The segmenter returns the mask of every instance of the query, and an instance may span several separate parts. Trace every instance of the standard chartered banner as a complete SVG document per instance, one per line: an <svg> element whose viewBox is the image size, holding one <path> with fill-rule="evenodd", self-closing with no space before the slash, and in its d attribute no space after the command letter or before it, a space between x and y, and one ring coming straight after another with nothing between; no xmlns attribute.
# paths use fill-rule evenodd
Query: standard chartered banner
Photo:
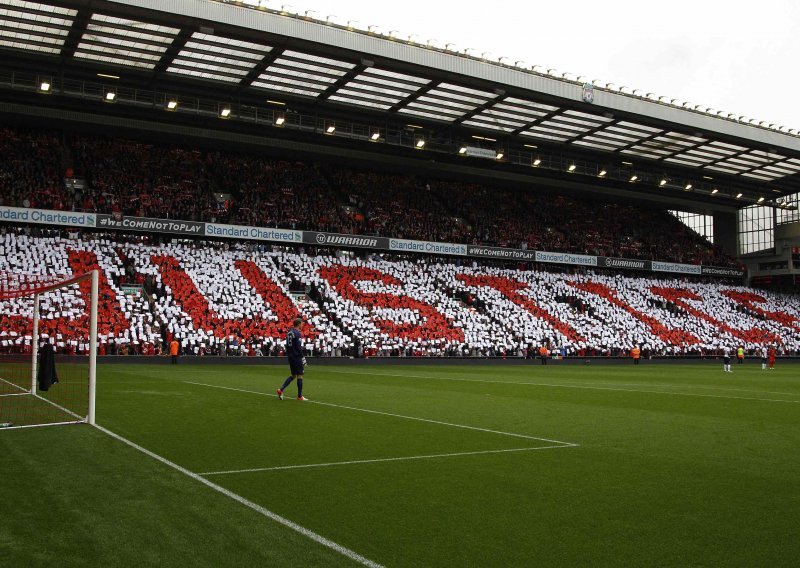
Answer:
<svg viewBox="0 0 800 568"><path fill-rule="evenodd" d="M467 245L461 244L445 243L389 238L389 249L393 251L414 252L433 254L456 255L463 256L467 255Z"/></svg>
<svg viewBox="0 0 800 568"><path fill-rule="evenodd" d="M565 253L556 253L536 251L536 262L555 263L586 266L598 266L598 257L594 256Z"/></svg>
<svg viewBox="0 0 800 568"><path fill-rule="evenodd" d="M133 217L122 216L118 218L107 214L97 214L97 227L121 230L142 231L156 232L174 234L193 235L198 236L204 234L205 223L189 221L151 218Z"/></svg>
<svg viewBox="0 0 800 568"><path fill-rule="evenodd" d="M287 229L268 228L248 226L231 225L212 223L205 223L205 236L219 238L231 238L247 240L258 240L287 243L293 243L297 244L303 242L303 232L295 230Z"/></svg>
<svg viewBox="0 0 800 568"><path fill-rule="evenodd" d="M452 243L443 243L393 238L223 224L164 219L114 216L106 214L85 213L9 207L0 207L0 222L25 224L29 223L68 227L76 227L150 232L201 237L265 241L288 244L305 244L326 247L358 248L385 251L473 257L488 259L562 264L613 269L628 269L648 271L721 277L743 277L745 272L733 268L693 265L677 263L552 252Z"/></svg>
<svg viewBox="0 0 800 568"><path fill-rule="evenodd" d="M50 210L10 207L1 206L0 209L0 221L19 223L28 223L52 225L72 227L79 227L94 228L96 225L97 215L93 213L70 212Z"/></svg>
<svg viewBox="0 0 800 568"><path fill-rule="evenodd" d="M702 267L699 265L691 265L675 263L652 261L652 270L658 272L666 272L686 274L693 274L698 275L702 274Z"/></svg>

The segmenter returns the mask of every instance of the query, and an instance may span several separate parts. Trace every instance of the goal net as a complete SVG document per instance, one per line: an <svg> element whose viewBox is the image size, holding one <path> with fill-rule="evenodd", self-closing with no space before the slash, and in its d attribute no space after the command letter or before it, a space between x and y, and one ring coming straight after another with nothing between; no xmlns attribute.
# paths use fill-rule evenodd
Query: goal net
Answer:
<svg viewBox="0 0 800 568"><path fill-rule="evenodd" d="M95 424L95 399L97 338L98 270L79 275L53 275L6 273L0 272L0 429L18 428L83 422Z"/></svg>

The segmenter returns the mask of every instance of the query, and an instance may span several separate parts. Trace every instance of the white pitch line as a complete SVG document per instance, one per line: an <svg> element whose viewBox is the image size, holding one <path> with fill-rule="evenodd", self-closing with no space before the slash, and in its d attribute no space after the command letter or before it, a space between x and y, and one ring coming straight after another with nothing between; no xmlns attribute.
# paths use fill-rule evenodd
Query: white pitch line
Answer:
<svg viewBox="0 0 800 568"><path fill-rule="evenodd" d="M1 381L18 389L19 390L24 391L20 394L30 394L30 391L29 391L25 388L13 382L7 380L3 378L0 378L0 382Z"/></svg>
<svg viewBox="0 0 800 568"><path fill-rule="evenodd" d="M582 385L560 384L528 382L513 382L484 379L472 379L398 374L353 372L331 370L327 372L342 374L372 376L383 376L400 377L410 379L420 379L446 381L485 383L506 385L539 386L545 387L611 391L680 396L726 399L772 402L789 403L800 403L800 400L771 399L763 398L716 395L696 393L687 393L620 388L602 387Z"/></svg>
<svg viewBox="0 0 800 568"><path fill-rule="evenodd" d="M10 393L0 394L0 397L17 396L23 396L30 395L30 393L28 392L21 392L19 393Z"/></svg>
<svg viewBox="0 0 800 568"><path fill-rule="evenodd" d="M566 445L556 445L522 448L477 451L413 456L359 460L295 465L255 468L236 470L220 471L200 473L199 475L205 476L259 472L294 469L327 467L334 466L373 463L401 461L430 459L504 453L530 451L560 448L576 447L575 443Z"/></svg>
<svg viewBox="0 0 800 568"><path fill-rule="evenodd" d="M338 553L364 566L371 568L383 568L381 565L359 554L285 518L225 488L220 486L181 466L101 426L95 425L99 430L154 459L203 484L215 491L282 525L295 531L315 542L333 550Z"/></svg>
<svg viewBox="0 0 800 568"><path fill-rule="evenodd" d="M572 446L578 445L568 442L501 431L434 420L430 419L397 414L362 408L316 401L306 401L310 403L321 405L392 417L429 423L477 431L507 436L539 441L550 442L556 444ZM201 386L271 397L276 397L276 395L262 392L210 384L187 381L182 381L186 383Z"/></svg>

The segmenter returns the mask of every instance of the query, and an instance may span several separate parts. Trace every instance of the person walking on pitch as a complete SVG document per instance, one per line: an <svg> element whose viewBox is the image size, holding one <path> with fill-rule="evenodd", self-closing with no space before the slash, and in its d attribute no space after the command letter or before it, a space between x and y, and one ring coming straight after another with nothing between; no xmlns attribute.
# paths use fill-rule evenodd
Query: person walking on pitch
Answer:
<svg viewBox="0 0 800 568"><path fill-rule="evenodd" d="M293 326L288 332L286 342L286 352L290 369L290 374L286 379L281 387L277 391L278 399L283 400L284 391L293 380L297 379L297 400L302 401L308 400L303 397L303 385L304 369L306 365L301 331L303 324L302 318L298 318L293 321Z"/></svg>

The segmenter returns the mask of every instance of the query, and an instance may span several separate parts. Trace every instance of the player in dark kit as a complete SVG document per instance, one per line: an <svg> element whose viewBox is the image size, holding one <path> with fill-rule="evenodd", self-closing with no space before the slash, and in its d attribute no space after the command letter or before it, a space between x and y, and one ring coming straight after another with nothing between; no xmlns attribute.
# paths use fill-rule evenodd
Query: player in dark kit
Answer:
<svg viewBox="0 0 800 568"><path fill-rule="evenodd" d="M284 382L282 386L277 391L278 399L283 401L283 395L284 391L293 380L297 378L297 387L298 391L297 400L306 401L302 394L305 363L304 351L301 330L303 323L302 318L298 318L293 321L293 327L288 332L286 342L286 351L290 369L290 374Z"/></svg>

